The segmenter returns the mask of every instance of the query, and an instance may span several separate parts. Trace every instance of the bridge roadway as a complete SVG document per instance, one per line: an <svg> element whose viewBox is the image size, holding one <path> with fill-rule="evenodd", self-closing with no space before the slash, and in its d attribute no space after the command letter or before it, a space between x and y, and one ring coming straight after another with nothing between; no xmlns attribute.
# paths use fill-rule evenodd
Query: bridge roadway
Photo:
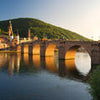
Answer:
<svg viewBox="0 0 100 100"><path fill-rule="evenodd" d="M75 55L78 49L78 48L82 47L87 51L91 58L91 63L94 64L100 64L100 43L97 41L75 41L59 40L34 40L36 41L26 42L22 43L14 47L14 50L22 53L23 55L23 53L36 54L40 54L40 56L53 56L54 54L55 49L59 50L58 51L59 59L68 59L66 60L70 59L68 60L73 59L75 59Z"/></svg>

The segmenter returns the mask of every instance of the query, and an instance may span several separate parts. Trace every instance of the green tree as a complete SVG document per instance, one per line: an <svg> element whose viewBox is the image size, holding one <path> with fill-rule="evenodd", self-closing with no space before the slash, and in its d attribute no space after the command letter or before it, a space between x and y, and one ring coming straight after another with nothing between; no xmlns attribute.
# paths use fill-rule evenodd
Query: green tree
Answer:
<svg viewBox="0 0 100 100"><path fill-rule="evenodd" d="M47 36L47 38L52 39L56 38L56 39L60 37L64 37L66 39L74 39L75 37L75 40L81 40L79 39L84 40L90 40L76 33L72 32L68 30L66 30L62 28L46 23L37 19L29 18L19 18L17 19L12 19L13 32L16 33L17 28L19 31L20 38L21 37L27 37L28 35L28 31L29 27L31 29L31 33L34 33L31 35L35 36L39 36L39 38L44 38L42 37L46 38L44 37ZM4 32L8 32L9 20L5 20L7 21L0 21L0 27L3 31L4 29ZM45 33L45 36L44 35Z"/></svg>
<svg viewBox="0 0 100 100"><path fill-rule="evenodd" d="M96 67L98 68L92 72L94 73L91 73L90 78L88 82L89 82L91 89L90 87L89 91L93 97L93 100L100 100L100 65Z"/></svg>
<svg viewBox="0 0 100 100"><path fill-rule="evenodd" d="M1 29L0 27L0 34L2 30Z"/></svg>

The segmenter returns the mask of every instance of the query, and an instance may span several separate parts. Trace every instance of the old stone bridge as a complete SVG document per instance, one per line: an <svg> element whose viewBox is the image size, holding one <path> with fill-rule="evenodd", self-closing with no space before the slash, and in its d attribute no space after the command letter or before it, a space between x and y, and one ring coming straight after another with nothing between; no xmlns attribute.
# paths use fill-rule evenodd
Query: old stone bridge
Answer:
<svg viewBox="0 0 100 100"><path fill-rule="evenodd" d="M19 45L17 45L14 49L19 52L24 53L35 54L39 54L41 56L53 56L54 54L55 49L58 50L59 59L75 59L75 55L78 48L82 47L87 51L91 58L91 63L94 64L100 64L100 43L97 41L74 41L58 40L48 40L50 41L44 40L46 41L42 40L35 40L35 41L23 43Z"/></svg>

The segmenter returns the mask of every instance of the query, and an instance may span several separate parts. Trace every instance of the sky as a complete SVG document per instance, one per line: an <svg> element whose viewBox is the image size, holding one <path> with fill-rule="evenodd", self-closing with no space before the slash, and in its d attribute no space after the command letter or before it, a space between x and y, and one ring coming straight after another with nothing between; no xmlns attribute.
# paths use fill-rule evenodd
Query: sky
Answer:
<svg viewBox="0 0 100 100"><path fill-rule="evenodd" d="M61 27L72 31L82 35L86 37L91 38L95 40L96 40L100 39L100 4L100 0L0 0L0 21L2 20L6 20L16 18L25 17L23 18L27 17L39 19L45 22Z"/></svg>

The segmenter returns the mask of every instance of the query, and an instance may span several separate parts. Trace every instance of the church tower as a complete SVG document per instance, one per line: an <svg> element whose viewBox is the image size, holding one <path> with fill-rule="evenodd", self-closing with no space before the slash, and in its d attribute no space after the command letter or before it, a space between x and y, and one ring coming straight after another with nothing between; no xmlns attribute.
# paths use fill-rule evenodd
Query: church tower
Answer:
<svg viewBox="0 0 100 100"><path fill-rule="evenodd" d="M8 32L10 38L11 33L13 36L12 24L10 20L9 23L9 31Z"/></svg>
<svg viewBox="0 0 100 100"><path fill-rule="evenodd" d="M10 41L11 43L14 38L12 32L10 35Z"/></svg>
<svg viewBox="0 0 100 100"><path fill-rule="evenodd" d="M28 38L30 41L31 37L31 32L29 28L28 30Z"/></svg>

